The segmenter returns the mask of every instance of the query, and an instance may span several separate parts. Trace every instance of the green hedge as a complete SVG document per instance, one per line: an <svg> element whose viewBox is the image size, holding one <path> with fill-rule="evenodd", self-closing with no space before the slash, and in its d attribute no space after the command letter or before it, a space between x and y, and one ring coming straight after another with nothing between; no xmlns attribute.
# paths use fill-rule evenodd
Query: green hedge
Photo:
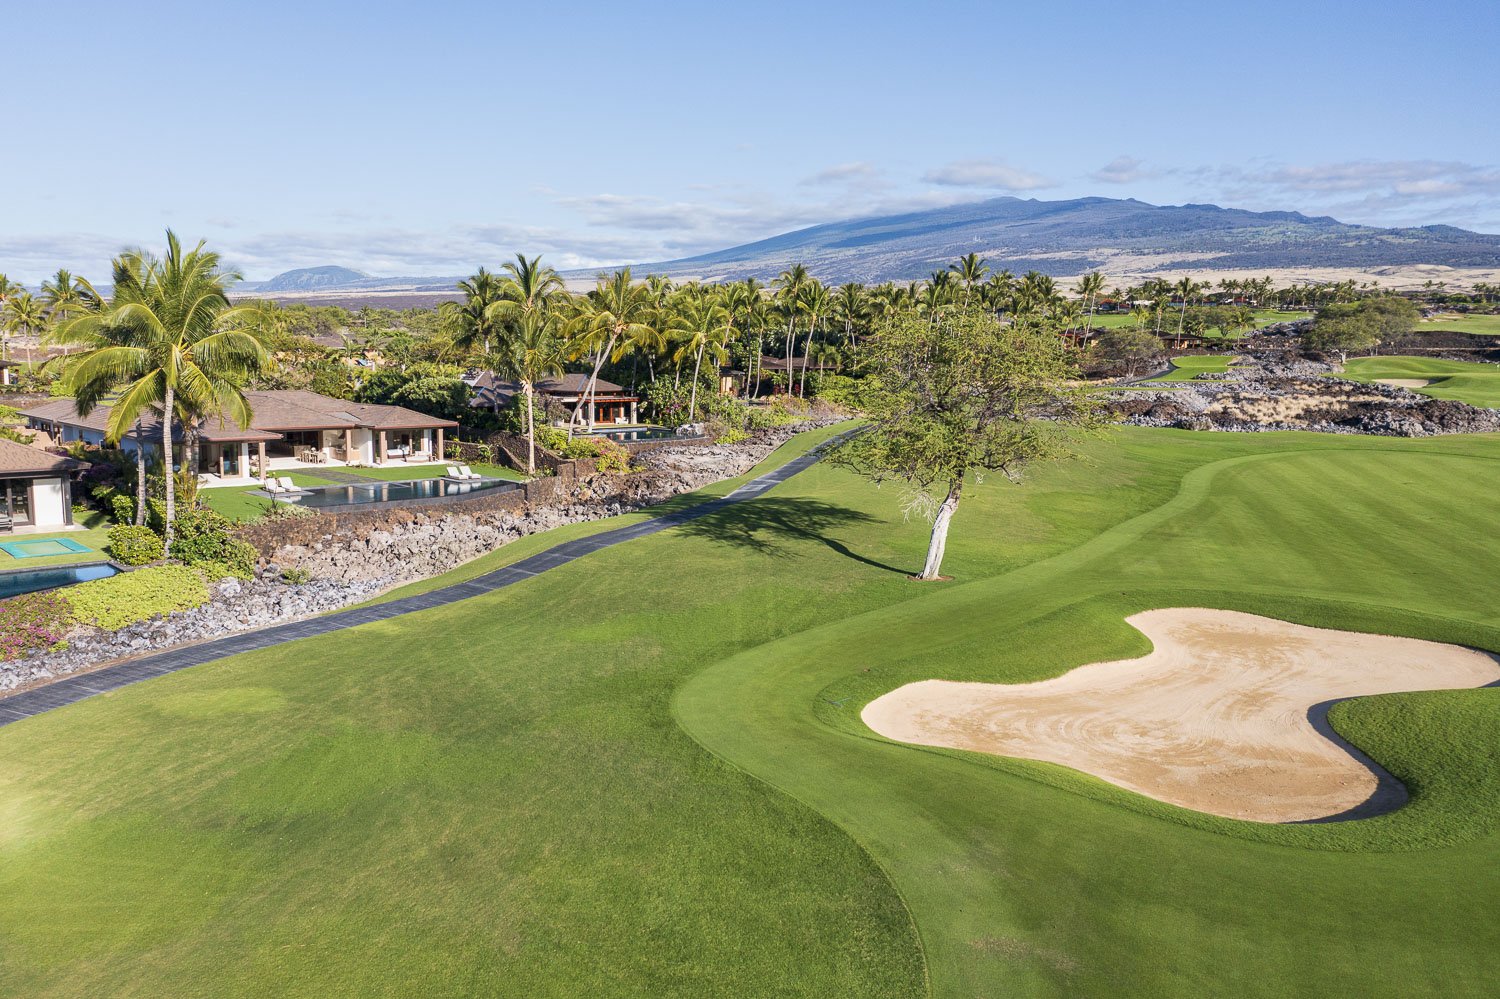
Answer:
<svg viewBox="0 0 1500 999"><path fill-rule="evenodd" d="M161 560L164 556L162 537L148 527L120 524L111 528L108 533L108 548L110 556L122 564L132 566L146 565Z"/></svg>

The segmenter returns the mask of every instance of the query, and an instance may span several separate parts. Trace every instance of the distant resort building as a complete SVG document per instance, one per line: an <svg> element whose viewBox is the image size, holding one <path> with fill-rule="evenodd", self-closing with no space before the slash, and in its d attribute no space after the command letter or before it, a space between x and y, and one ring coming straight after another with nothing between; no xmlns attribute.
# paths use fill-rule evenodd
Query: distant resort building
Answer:
<svg viewBox="0 0 1500 999"><path fill-rule="evenodd" d="M253 413L250 427L242 429L226 421L208 420L197 427L199 473L222 479L264 478L267 472L310 464L382 465L394 460L409 462L440 460L445 450L445 432L458 424L398 406L354 403L303 390L265 390L245 393ZM103 404L82 417L71 399L57 399L20 410L28 427L51 439L38 441L42 446L77 441L103 446L110 409ZM118 443L121 449L132 453L143 448L159 452L162 433L160 417L151 417ZM174 431L174 440L181 445L181 428Z"/></svg>
<svg viewBox="0 0 1500 999"><path fill-rule="evenodd" d="M720 392L726 395L744 395L747 380L753 377L756 384L750 386L752 395L757 396L782 394L790 390L790 394L798 394L798 383L804 368L804 356L792 356L789 361L785 356L775 357L763 355L755 366L753 373L742 368L726 367L720 370ZM806 369L809 374L830 372L836 370L835 364L820 360L806 361ZM790 368L790 378L786 374Z"/></svg>
<svg viewBox="0 0 1500 999"><path fill-rule="evenodd" d="M584 417L590 427L602 425L630 425L638 422L639 397L622 386L601 378L595 382L594 393L585 407ZM506 407L521 390L519 381L502 378L491 370L469 372L463 380L472 390L469 406L497 411ZM538 394L560 405L571 413L588 392L589 374L569 373L537 381L534 387Z"/></svg>

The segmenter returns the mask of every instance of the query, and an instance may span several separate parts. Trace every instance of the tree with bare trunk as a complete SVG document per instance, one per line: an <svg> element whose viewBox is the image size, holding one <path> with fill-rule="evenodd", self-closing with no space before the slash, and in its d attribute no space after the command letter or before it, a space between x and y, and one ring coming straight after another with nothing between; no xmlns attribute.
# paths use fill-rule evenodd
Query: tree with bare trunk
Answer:
<svg viewBox="0 0 1500 999"><path fill-rule="evenodd" d="M932 517L932 531L921 580L939 580L949 528L967 481L973 475L993 470L1015 481L1030 464L1069 456L1073 439L1102 425L1096 403L1086 391L1069 383L1077 374L1072 355L1061 339L1041 322L1021 319L1005 326L983 309L950 312L936 322L906 315L889 322L867 340L866 362L873 386L867 408L869 427L836 450L834 460L876 481L896 479L912 488L910 507Z"/></svg>

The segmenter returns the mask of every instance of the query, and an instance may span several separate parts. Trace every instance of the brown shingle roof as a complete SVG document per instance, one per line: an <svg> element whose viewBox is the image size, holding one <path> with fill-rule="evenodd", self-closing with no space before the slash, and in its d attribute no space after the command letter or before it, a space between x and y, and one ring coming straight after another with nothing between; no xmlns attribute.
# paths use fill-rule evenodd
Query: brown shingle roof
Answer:
<svg viewBox="0 0 1500 999"><path fill-rule="evenodd" d="M75 401L71 399L56 399L18 410L21 416L85 429L101 433L106 431L111 408L106 405L96 406L86 417L78 414ZM272 440L281 439L279 433L249 428L240 428L231 422L212 419L200 426L199 434L202 440L213 443ZM156 414L146 416L141 422L140 436L155 442L161 436L161 420ZM181 437L179 428L173 436ZM133 430L129 435L133 439L136 435Z"/></svg>
<svg viewBox="0 0 1500 999"><path fill-rule="evenodd" d="M88 467L86 463L68 457L56 455L42 450L5 439L0 439L0 476L33 475L61 475L77 469Z"/></svg>

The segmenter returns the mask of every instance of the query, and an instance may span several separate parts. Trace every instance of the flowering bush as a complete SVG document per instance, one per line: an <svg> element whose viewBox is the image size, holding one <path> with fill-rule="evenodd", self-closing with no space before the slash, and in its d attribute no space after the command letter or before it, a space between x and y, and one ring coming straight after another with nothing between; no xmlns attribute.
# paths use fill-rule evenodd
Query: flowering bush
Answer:
<svg viewBox="0 0 1500 999"><path fill-rule="evenodd" d="M0 659L11 660L31 651L58 647L69 627L72 609L66 598L57 591L25 594L0 602Z"/></svg>

